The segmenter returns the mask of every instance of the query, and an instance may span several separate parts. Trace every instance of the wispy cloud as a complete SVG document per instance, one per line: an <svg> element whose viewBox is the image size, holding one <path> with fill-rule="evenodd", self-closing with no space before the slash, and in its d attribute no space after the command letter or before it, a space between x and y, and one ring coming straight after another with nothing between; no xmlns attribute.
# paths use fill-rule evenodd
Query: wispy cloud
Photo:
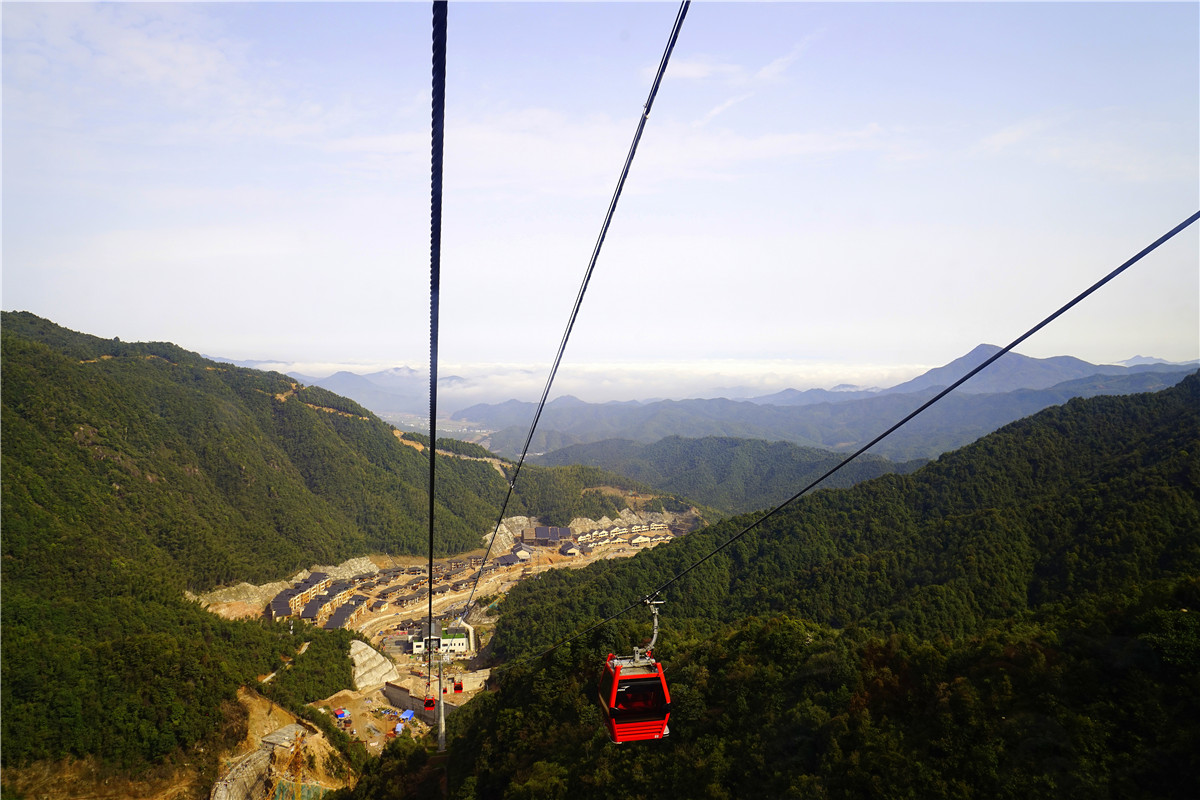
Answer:
<svg viewBox="0 0 1200 800"><path fill-rule="evenodd" d="M753 97L754 92L750 92L732 97L723 102L711 109L701 118L692 124L696 127L702 127L719 115L725 111L743 101Z"/></svg>
<svg viewBox="0 0 1200 800"><path fill-rule="evenodd" d="M1113 177L1137 183L1194 179L1197 165L1195 157L1189 158L1170 153L1151 150L1118 140L1092 139L1079 138L1072 141L1065 141L1047 144L1043 152L1046 159L1070 168Z"/></svg>
<svg viewBox="0 0 1200 800"><path fill-rule="evenodd" d="M1164 133L1153 124L1125 119L1119 109L1107 109L1087 115L1087 119L1065 116L1026 119L1006 126L981 138L966 151L971 156L994 158L1004 156L1137 182L1181 179L1195 174L1198 159L1181 157L1167 149L1154 147L1154 140Z"/></svg>
<svg viewBox="0 0 1200 800"><path fill-rule="evenodd" d="M697 127L703 127L712 120L732 107L754 96L758 87L763 84L779 80L799 57L806 47L811 37L796 45L786 54L775 59L751 74L746 68L729 65L724 74L734 80L732 81L743 86L749 85L751 89L731 97L711 109L702 117L692 124ZM706 75L694 75L688 77L709 77Z"/></svg>
<svg viewBox="0 0 1200 800"><path fill-rule="evenodd" d="M971 148L971 152L978 154L994 155L1027 142L1051 128L1051 121L1042 119L1030 119L1006 126L982 138Z"/></svg>
<svg viewBox="0 0 1200 800"><path fill-rule="evenodd" d="M21 69L14 77L26 86L67 87L77 99L92 104L99 100L91 94L103 87L110 103L113 89L134 87L154 89L159 100L176 107L220 95L227 101L246 102L251 89L244 77L246 44L221 36L204 15L181 5L94 4L50 3L5 9L5 58L15 57Z"/></svg>
<svg viewBox="0 0 1200 800"><path fill-rule="evenodd" d="M690 80L720 79L725 82L737 84L771 81L781 78L791 65L795 62L814 39L814 35L809 35L783 55L776 58L756 70L742 64L734 63L703 54L684 59L671 60L667 74L668 78ZM643 71L644 76L648 79L653 77L656 67L647 66Z"/></svg>
<svg viewBox="0 0 1200 800"><path fill-rule="evenodd" d="M786 54L772 61L757 71L754 77L760 81L768 81L780 78L799 57L811 41L811 36L796 45Z"/></svg>
<svg viewBox="0 0 1200 800"><path fill-rule="evenodd" d="M456 192L515 193L526 196L591 197L611 192L615 164L620 164L629 145L630 127L627 121L598 116L577 119L558 112L534 108L474 119L463 119L446 135L447 185ZM744 166L778 158L789 159L857 151L879 151L900 158L904 149L886 127L873 122L853 128L818 131L747 134L725 129L712 129L665 120L657 121L652 139L644 143L640 151L634 192L653 191L667 183L683 179L725 180ZM390 180L402 176L419 178L427 168L427 142L423 132L348 137L331 141L330 150L353 158L347 167L386 175ZM709 114L708 119L751 96L747 94L735 96Z"/></svg>
<svg viewBox="0 0 1200 800"><path fill-rule="evenodd" d="M6 8L4 36L5 93L22 101L6 104L6 123L71 132L82 138L106 138L142 146L193 144L207 148L229 143L307 142L341 132L372 113L341 98L319 100L257 52L251 42L229 34L202 6L185 5L43 3Z"/></svg>
<svg viewBox="0 0 1200 800"><path fill-rule="evenodd" d="M610 192L616 165L621 163L631 136L629 122L601 116L577 118L544 109L533 108L475 119L460 119L454 130L446 132L447 182L453 190L543 196L587 197ZM895 145L887 129L875 123L843 130L750 134L671 122L664 119L656 123L652 141L645 142L640 153L635 191L651 191L669 181L703 179L723 180L745 165L778 158L794 158L866 150L887 150ZM417 177L427 166L427 143L423 133L353 136L331 141L329 150L353 156L359 169L384 170L393 178L402 174ZM733 97L723 105L725 109L751 96L747 94ZM710 118L724 109L710 111Z"/></svg>
<svg viewBox="0 0 1200 800"><path fill-rule="evenodd" d="M699 80L713 78L718 78L726 80L734 80L742 78L746 75L746 68L740 65L721 61L705 55L700 55L687 59L674 59L670 62L667 73L668 79ZM643 71L644 77L648 80L653 78L657 70L657 65L647 67Z"/></svg>
<svg viewBox="0 0 1200 800"><path fill-rule="evenodd" d="M718 130L679 125L664 127L656 136L663 144L646 150L642 155L647 181L654 182L690 178L724 179L731 176L744 166L778 159L781 165L789 160L851 152L891 150L896 146L887 129L874 122L856 128L836 130L753 134L744 134L725 129Z"/></svg>

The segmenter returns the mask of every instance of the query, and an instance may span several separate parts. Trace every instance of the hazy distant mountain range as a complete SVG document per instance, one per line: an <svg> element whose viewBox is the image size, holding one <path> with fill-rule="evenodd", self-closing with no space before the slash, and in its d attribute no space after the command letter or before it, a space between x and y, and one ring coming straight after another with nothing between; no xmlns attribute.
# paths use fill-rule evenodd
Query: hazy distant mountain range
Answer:
<svg viewBox="0 0 1200 800"><path fill-rule="evenodd" d="M867 389L787 391L746 401L718 399L590 404L568 396L548 403L531 446L535 452L548 452L567 446L620 438L649 444L668 436L698 437L723 436L761 439L849 451L868 441L1000 349L982 344L963 357L889 389ZM933 457L968 443L1012 421L1073 398L1153 391L1176 384L1197 367L1140 359L1133 366L1096 365L1070 357L1039 359L1010 353L875 448L875 452L897 461ZM535 404L510 401L469 407L452 416L496 431L486 444L494 452L514 456L525 440Z"/></svg>
<svg viewBox="0 0 1200 800"><path fill-rule="evenodd" d="M239 366L282 371L305 385L321 387L357 401L375 413L385 415L407 414L424 415L428 412L428 372L404 366L362 374L342 370L323 378L288 369L286 364L269 360L236 360L204 356ZM1173 363L1139 355L1118 364L1098 365L1067 356L1036 360L1012 352L966 384L961 391L967 394L1003 393L1020 389L1044 389L1066 381L1095 376L1117 376L1139 371L1175 371L1200 366L1200 362ZM906 382L889 388L867 387L843 384L830 389L787 389L770 395L754 396L744 390L716 390L694 396L733 398L762 405L793 406L846 402L889 394L918 392L928 388L946 385L1000 349L992 345L980 345L964 356ZM439 376L439 406L446 410L460 409L454 416L459 419L477 420L467 412L508 403L488 399L488 392L474 380L457 375ZM528 425L532 410L519 412L521 419L504 424ZM653 405L656 400L618 401L618 404ZM533 375L534 383L540 386L544 376ZM531 376L522 373L521 378L527 381Z"/></svg>
<svg viewBox="0 0 1200 800"><path fill-rule="evenodd" d="M548 403L531 446L534 453L547 453L569 446L619 438L650 444L670 435L692 438L726 436L791 442L799 445L844 450L860 446L999 350L995 345L981 344L960 358L888 389L844 384L831 389L787 390L737 401L725 398L589 403L567 395ZM965 444L1009 422L1074 397L1154 391L1177 383L1200 362L1175 363L1139 355L1118 364L1097 365L1069 356L1037 359L1009 352L946 399L881 444L874 452L899 461L932 457ZM428 410L428 380L425 372L405 366L361 375L345 371L321 378L293 372L288 375L306 385L318 386L355 400L378 415L425 414ZM523 444L536 406L530 401L472 404L452 414L453 419L495 431L483 444L501 455L516 456ZM458 375L439 378L439 403L449 410L462 402L469 381Z"/></svg>
<svg viewBox="0 0 1200 800"><path fill-rule="evenodd" d="M323 379L290 372L289 376L307 385L316 385L343 396L350 397L376 413L418 413L423 408L428 409L428 380L407 366L361 376L347 371L340 371Z"/></svg>
<svg viewBox="0 0 1200 800"><path fill-rule="evenodd" d="M1120 376L1142 371L1171 372L1200 366L1200 362L1173 363L1138 355L1118 365L1096 365L1067 355L1038 360L1013 352L1000 359L960 388L960 392L967 394L989 394L1010 392L1020 389L1045 389L1067 381L1098 376ZM935 368L911 380L886 389L841 386L832 390L814 389L803 391L789 389L770 395L751 399L755 403L786 406L805 405L828 402L845 402L885 394L901 394L944 388L1002 349L993 345L981 344L965 355L944 366Z"/></svg>

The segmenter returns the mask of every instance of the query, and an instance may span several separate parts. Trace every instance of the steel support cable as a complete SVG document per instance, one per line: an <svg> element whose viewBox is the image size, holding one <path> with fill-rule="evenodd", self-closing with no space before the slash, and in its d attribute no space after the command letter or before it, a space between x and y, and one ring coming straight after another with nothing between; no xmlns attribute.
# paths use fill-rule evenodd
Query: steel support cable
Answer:
<svg viewBox="0 0 1200 800"><path fill-rule="evenodd" d="M525 460L535 431L545 406L556 374L561 364L570 335L577 318L589 283L613 217L639 143L691 1L683 0L677 13L668 42L663 54L617 184L607 211L554 360L520 455L508 484L508 489L494 531L483 559L484 565L490 555L515 487L516 481ZM483 574L482 565L473 588L463 608L461 618L465 618Z"/></svg>
<svg viewBox="0 0 1200 800"><path fill-rule="evenodd" d="M640 599L605 619L562 640L540 653L501 667L515 666L529 660L542 657L570 642L600 628L631 610L653 599L667 588L778 513L932 406L980 372L1165 243L1200 219L1200 211L1197 211L1034 326L903 418L786 500L760 516L742 530Z"/></svg>
<svg viewBox="0 0 1200 800"><path fill-rule="evenodd" d="M447 0L434 0L432 7L432 100L431 123L431 218L430 241L430 410L428 516L429 527L428 538L429 553L428 568L429 589L428 620L430 643L434 634L433 602L434 558L437 384L442 203L443 152L446 64ZM432 648L426 646L426 665L432 664Z"/></svg>

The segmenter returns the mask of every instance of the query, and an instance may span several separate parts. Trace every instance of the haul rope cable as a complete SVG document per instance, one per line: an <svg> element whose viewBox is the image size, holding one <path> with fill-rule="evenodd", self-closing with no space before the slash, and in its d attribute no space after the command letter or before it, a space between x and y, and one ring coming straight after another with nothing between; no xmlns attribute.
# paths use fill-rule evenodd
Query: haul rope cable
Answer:
<svg viewBox="0 0 1200 800"><path fill-rule="evenodd" d="M428 568L429 590L428 613L428 638L425 643L427 667L432 667L433 612L435 484L438 335L440 280L440 261L444 122L446 65L447 0L434 0L432 11L432 94L431 129L431 219L430 242L430 391L429 484L428 492L429 552ZM427 669L427 679L432 680L432 670Z"/></svg>
<svg viewBox="0 0 1200 800"><path fill-rule="evenodd" d="M546 403L552 384L562 360L568 340L580 310L582 302L621 194L656 95L662 80L691 0L684 0L681 4L648 97L643 109L635 134L581 284L570 316L518 461L508 482L508 489L492 536L482 561L475 583L462 609L460 619L465 619L483 574L483 566L489 557L503 521L506 510L515 488L516 481L528 452L534 432Z"/></svg>
<svg viewBox="0 0 1200 800"><path fill-rule="evenodd" d="M772 509L764 513L732 537L640 599L605 619L562 640L542 652L502 665L498 669L505 669L546 655L574 640L611 622L632 609L652 600L668 587L782 510L936 403L974 376L1162 245L1200 219L1200 211L1197 211L1125 262L960 378L802 489Z"/></svg>

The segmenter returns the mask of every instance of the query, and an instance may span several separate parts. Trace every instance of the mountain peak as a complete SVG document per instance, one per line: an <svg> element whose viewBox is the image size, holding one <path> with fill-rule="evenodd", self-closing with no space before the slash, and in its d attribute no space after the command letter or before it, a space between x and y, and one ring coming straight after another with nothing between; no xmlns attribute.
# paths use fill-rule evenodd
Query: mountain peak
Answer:
<svg viewBox="0 0 1200 800"><path fill-rule="evenodd" d="M1025 356L1010 350L964 386L961 391L977 394L1007 392L1019 389L1045 389L1060 383L1100 374L1126 374L1126 368L1119 366L1099 366L1071 356L1059 356L1041 359ZM889 393L917 392L949 386L1003 349L992 344L980 344L966 354L941 367L934 368L911 380L889 389Z"/></svg>
<svg viewBox="0 0 1200 800"><path fill-rule="evenodd" d="M965 361L977 358L981 361L994 355L1004 349L992 344L982 343L973 348L968 354L955 361Z"/></svg>
<svg viewBox="0 0 1200 800"><path fill-rule="evenodd" d="M558 407L574 407L588 405L583 401L574 395L563 395L550 401L548 405Z"/></svg>
<svg viewBox="0 0 1200 800"><path fill-rule="evenodd" d="M1137 366L1159 364L1166 364L1170 363L1161 358L1141 356L1140 354L1123 361L1115 362L1120 365L1128 367Z"/></svg>

